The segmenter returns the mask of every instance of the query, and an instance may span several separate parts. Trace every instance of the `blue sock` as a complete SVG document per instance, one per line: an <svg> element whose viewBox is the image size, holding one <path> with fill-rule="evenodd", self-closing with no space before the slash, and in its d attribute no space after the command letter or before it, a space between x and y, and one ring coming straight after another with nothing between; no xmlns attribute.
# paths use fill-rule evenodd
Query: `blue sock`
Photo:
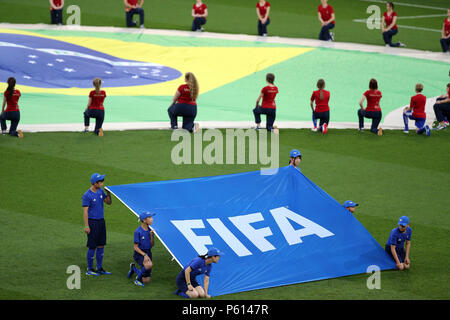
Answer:
<svg viewBox="0 0 450 320"><path fill-rule="evenodd" d="M312 119L314 127L315 128L317 128L317 121L315 117L314 118L314 114L312 115Z"/></svg>
<svg viewBox="0 0 450 320"><path fill-rule="evenodd" d="M96 253L97 269L98 270L102 269L102 264L104 253L104 248L97 248Z"/></svg>
<svg viewBox="0 0 450 320"><path fill-rule="evenodd" d="M95 253L95 249L88 249L87 256L88 269L91 270L93 269L93 262Z"/></svg>
<svg viewBox="0 0 450 320"><path fill-rule="evenodd" d="M408 116L405 114L403 114L403 118L405 127L405 131L409 131L408 122Z"/></svg>

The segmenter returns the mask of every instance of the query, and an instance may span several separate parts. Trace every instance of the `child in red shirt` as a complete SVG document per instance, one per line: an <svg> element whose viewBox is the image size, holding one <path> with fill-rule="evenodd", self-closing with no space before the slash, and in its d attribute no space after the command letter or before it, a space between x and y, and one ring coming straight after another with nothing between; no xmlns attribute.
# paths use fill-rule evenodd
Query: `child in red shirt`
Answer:
<svg viewBox="0 0 450 320"><path fill-rule="evenodd" d="M191 30L194 31L202 31L204 30L202 26L207 23L206 22L206 18L208 15L208 10L206 4L203 3L202 0L196 0L196 3L193 5L192 10L192 17L194 17Z"/></svg>
<svg viewBox="0 0 450 320"><path fill-rule="evenodd" d="M94 133L99 136L103 136L103 132L102 125L104 121L104 108L103 104L105 97L106 99L106 94L104 90L100 90L101 84L102 82L100 78L94 78L93 83L95 90L90 91L89 97L88 104L86 109L84 113L84 120L85 128L84 133L89 131L90 118L95 118L96 120L95 128Z"/></svg>
<svg viewBox="0 0 450 320"><path fill-rule="evenodd" d="M387 47L405 47L404 43L399 42L395 43L392 43L392 37L398 33L398 29L396 24L397 18L397 14L394 10L394 5L391 1L386 4L387 11L383 13L382 24L382 33L384 41Z"/></svg>
<svg viewBox="0 0 450 320"><path fill-rule="evenodd" d="M442 36L440 40L441 46L444 53L450 53L449 49L450 45L450 9L448 9L447 13L448 15L444 22L442 30Z"/></svg>
<svg viewBox="0 0 450 320"><path fill-rule="evenodd" d="M1 126L2 134L6 134L7 129L6 120L11 121L9 135L21 138L23 138L22 130L16 130L20 120L20 112L18 104L19 99L21 95L19 90L15 89L16 79L12 77L7 79L8 86L4 94L4 95L0 117L0 122ZM4 108L6 104L6 109Z"/></svg>
<svg viewBox="0 0 450 320"><path fill-rule="evenodd" d="M425 132L428 137L431 133L429 126L425 124L426 120L425 106L426 104L426 97L421 93L423 90L423 84L418 83L415 87L416 96L411 97L410 106L404 108L403 113L403 118L405 126L404 132L409 133L408 123L408 119L415 120L416 131L419 135Z"/></svg>
<svg viewBox="0 0 450 320"><path fill-rule="evenodd" d="M382 117L382 113L379 104L380 99L382 98L382 94L378 89L378 85L376 79L371 79L369 83L369 89L363 95L360 101L360 108L357 113L359 120L359 131L363 131L364 127L364 118L368 118L372 119L371 132L382 136L382 129L378 127ZM367 98L367 106L368 107L364 108L363 103Z"/></svg>
<svg viewBox="0 0 450 320"><path fill-rule="evenodd" d="M318 6L318 18L321 24L321 30L319 36L319 40L328 41L334 41L334 34L329 31L335 27L335 16L333 7L327 3L329 0L321 0L321 5Z"/></svg>
<svg viewBox="0 0 450 320"><path fill-rule="evenodd" d="M314 91L311 97L310 103L313 114L313 119L320 119L319 127L318 131L326 135L329 121L329 104L328 104L330 97L330 91L324 90L325 86L325 81L322 79L318 79L317 86L318 90ZM314 101L316 106L314 110Z"/></svg>
<svg viewBox="0 0 450 320"><path fill-rule="evenodd" d="M269 15L270 7L270 3L266 1L262 0L258 0L260 1L256 4L256 11L258 19L258 35L261 36L267 36L267 25L269 25L270 21Z"/></svg>
<svg viewBox="0 0 450 320"><path fill-rule="evenodd" d="M275 75L269 72L266 76L267 85L262 89L260 94L256 102L256 106L253 110L257 130L260 129L261 118L260 115L262 114L266 114L266 129L271 132L278 133L278 128L275 126L273 126L276 116L276 107L275 98L278 93L278 88L274 84ZM262 98L262 103L260 107L259 102Z"/></svg>

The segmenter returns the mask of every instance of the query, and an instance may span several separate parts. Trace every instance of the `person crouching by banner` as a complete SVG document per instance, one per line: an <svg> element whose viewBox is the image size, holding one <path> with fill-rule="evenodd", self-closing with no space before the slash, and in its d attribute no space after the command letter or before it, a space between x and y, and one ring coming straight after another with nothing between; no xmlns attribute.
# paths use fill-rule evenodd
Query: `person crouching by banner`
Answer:
<svg viewBox="0 0 450 320"><path fill-rule="evenodd" d="M197 114L197 105L196 100L198 97L199 91L199 87L198 82L196 78L193 73L187 72L184 79L186 83L179 86L173 98L172 105L168 108L168 112L171 123L171 129L178 129L178 122L177 117L182 115L183 121L182 128L191 132L197 132L199 128L199 124L194 122L195 118Z"/></svg>
<svg viewBox="0 0 450 320"><path fill-rule="evenodd" d="M200 256L194 259L180 271L176 279L176 283L178 288L175 292L175 294L186 298L212 298L208 293L209 281L212 268L212 263L217 263L223 254L216 248L210 248L206 255ZM204 280L203 287L196 281L196 277L204 273Z"/></svg>
<svg viewBox="0 0 450 320"><path fill-rule="evenodd" d="M23 138L22 130L16 130L18 126L20 119L20 112L18 104L19 99L21 95L19 90L15 89L16 81L15 77L11 77L7 79L8 86L4 94L0 117L0 121L2 133L2 135L6 135L7 127L6 120L10 120L11 122L9 133L10 136L14 136L16 137ZM4 108L6 104L6 109Z"/></svg>
<svg viewBox="0 0 450 320"><path fill-rule="evenodd" d="M388 240L385 246L385 250L394 260L399 271L411 268L410 267L410 261L409 256L411 244L411 240L412 230L409 226L409 219L406 215L399 218L398 227L392 230ZM406 249L404 248L406 243Z"/></svg>
<svg viewBox="0 0 450 320"><path fill-rule="evenodd" d="M290 156L289 165L292 166L293 166L300 171L299 165L302 159L302 156L299 150L295 149L293 149L292 151L291 149Z"/></svg>
<svg viewBox="0 0 450 320"><path fill-rule="evenodd" d="M89 97L88 104L86 109L84 113L84 120L85 128L84 132L89 132L90 118L95 118L96 120L94 133L99 136L103 136L103 132L102 125L104 121L104 108L103 104L105 97L106 99L106 94L104 90L100 90L102 82L101 78L96 78L92 81L95 89L90 92Z"/></svg>
<svg viewBox="0 0 450 320"><path fill-rule="evenodd" d="M357 206L358 206L358 203L356 203L350 200L346 200L348 201L345 201L343 205L350 213L354 214Z"/></svg>
<svg viewBox="0 0 450 320"><path fill-rule="evenodd" d="M127 275L129 279L134 273L138 274L134 282L137 286L143 286L150 282L153 263L151 248L154 246L154 231L150 227L153 223L153 216L156 215L149 212L142 212L139 217L142 224L134 231L134 253L133 257L135 261L140 267L140 269L135 266L135 262L130 264L130 269Z"/></svg>

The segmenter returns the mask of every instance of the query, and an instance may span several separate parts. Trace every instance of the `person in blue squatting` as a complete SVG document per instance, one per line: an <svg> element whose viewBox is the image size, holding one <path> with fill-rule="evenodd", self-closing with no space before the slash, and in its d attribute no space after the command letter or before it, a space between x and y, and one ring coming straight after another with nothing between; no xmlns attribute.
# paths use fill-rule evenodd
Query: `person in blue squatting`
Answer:
<svg viewBox="0 0 450 320"><path fill-rule="evenodd" d="M302 156L299 150L295 149L293 149L292 151L291 149L290 155L289 166L293 166L300 171L299 165L302 159Z"/></svg>
<svg viewBox="0 0 450 320"><path fill-rule="evenodd" d="M104 203L111 205L111 196L109 191L104 192L102 188L105 176L97 173L94 173L91 177L91 186L85 193L82 198L82 203L84 223L85 225L84 230L87 235L87 245L88 249L87 258L88 269L86 273L89 276L110 275L111 273L103 269L102 264L104 252L104 247L106 244L106 227L104 217ZM97 263L97 269L93 270L93 265L94 255Z"/></svg>
<svg viewBox="0 0 450 320"><path fill-rule="evenodd" d="M216 248L210 248L207 253L207 254L199 256L190 261L176 277L176 283L178 288L175 292L175 294L186 298L212 298L208 293L209 283L212 267L212 263L217 263L223 254ZM196 277L204 273L204 280L203 287L197 282Z"/></svg>
<svg viewBox="0 0 450 320"><path fill-rule="evenodd" d="M127 277L130 278L135 272L137 275L134 283L138 286L143 286L151 281L151 275L153 264L153 259L151 249L154 245L154 232L150 227L153 223L153 217L156 215L149 212L142 212L139 217L141 224L134 232L134 250L133 259L140 267L140 269L135 266L135 263L131 263Z"/></svg>
<svg viewBox="0 0 450 320"><path fill-rule="evenodd" d="M410 261L409 256L411 244L411 240L412 230L409 226L409 218L406 216L401 216L398 222L398 227L392 230L387 242L385 246L385 251L395 260L396 266L399 271L409 269L411 264ZM404 248L406 243L406 249Z"/></svg>

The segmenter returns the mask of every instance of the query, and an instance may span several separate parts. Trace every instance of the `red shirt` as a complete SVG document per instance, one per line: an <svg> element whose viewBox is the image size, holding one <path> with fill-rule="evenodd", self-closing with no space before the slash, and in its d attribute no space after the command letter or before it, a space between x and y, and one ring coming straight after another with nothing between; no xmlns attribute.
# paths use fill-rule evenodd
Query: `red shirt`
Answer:
<svg viewBox="0 0 450 320"><path fill-rule="evenodd" d="M198 8L196 4L193 5L194 14L198 14L202 15L206 12L205 11L207 8L206 4L202 3Z"/></svg>
<svg viewBox="0 0 450 320"><path fill-rule="evenodd" d="M89 109L93 109L104 110L103 102L106 97L106 95L105 91L101 90L99 91L101 92L97 93L96 90L92 90L89 95L90 98L92 99L91 104L89 107Z"/></svg>
<svg viewBox="0 0 450 320"><path fill-rule="evenodd" d="M177 103L181 103L185 104L196 105L196 101L191 98L189 86L186 84L184 84L179 86L178 91L181 94L177 101Z"/></svg>
<svg viewBox="0 0 450 320"><path fill-rule="evenodd" d="M423 95L419 93L412 97L411 96L410 107L413 112L412 111L412 116L416 118L426 118L425 108L426 102L426 97Z"/></svg>
<svg viewBox="0 0 450 320"><path fill-rule="evenodd" d="M263 108L267 108L274 109L276 108L275 98L278 92L278 88L275 86L269 86L269 85L260 90L263 95L261 107Z"/></svg>
<svg viewBox="0 0 450 320"><path fill-rule="evenodd" d="M393 21L394 16L397 16L397 14L394 10L391 15L388 15L387 12L384 12L383 16L385 20L386 26L387 28ZM397 30L397 25L395 24L392 28L392 30Z"/></svg>
<svg viewBox="0 0 450 320"><path fill-rule="evenodd" d="M317 91L314 91L311 97L311 101L315 101L316 106L315 108L315 112L320 112L318 113L329 111L329 106L328 104L330 96L330 92L326 90L322 90L323 94L323 98L321 101L320 96L320 90L315 90Z"/></svg>
<svg viewBox="0 0 450 320"><path fill-rule="evenodd" d="M266 14L267 10L267 8L271 7L270 6L270 3L266 1L264 5L261 5L259 1L256 5L256 6L259 12L261 17L264 18Z"/></svg>
<svg viewBox="0 0 450 320"><path fill-rule="evenodd" d="M444 22L444 28L445 34L447 37L450 33L450 19L448 18L446 18Z"/></svg>
<svg viewBox="0 0 450 320"><path fill-rule="evenodd" d="M368 111L381 111L381 109L379 105L379 102L382 97L382 95L380 91L378 90L367 90L364 94L364 95L367 99L367 106L365 110Z"/></svg>
<svg viewBox="0 0 450 320"><path fill-rule="evenodd" d="M134 6L136 6L139 0L127 0L128 4ZM127 12L133 9L126 7L125 8L125 9Z"/></svg>
<svg viewBox="0 0 450 320"><path fill-rule="evenodd" d="M323 21L327 21L331 19L332 15L334 12L333 8L331 5L327 5L327 7L325 8L321 5L319 5L318 10ZM335 24L335 22L334 20L330 23Z"/></svg>
<svg viewBox="0 0 450 320"><path fill-rule="evenodd" d="M18 101L21 95L20 91L15 89L11 98L9 98L9 93L7 90L4 92L4 96L6 99L7 106L5 110L5 112L15 111L19 111Z"/></svg>
<svg viewBox="0 0 450 320"><path fill-rule="evenodd" d="M61 6L61 1L63 0L53 0L52 3L53 1L53 5L58 7ZM54 10L53 7L50 6L50 10L52 11Z"/></svg>

